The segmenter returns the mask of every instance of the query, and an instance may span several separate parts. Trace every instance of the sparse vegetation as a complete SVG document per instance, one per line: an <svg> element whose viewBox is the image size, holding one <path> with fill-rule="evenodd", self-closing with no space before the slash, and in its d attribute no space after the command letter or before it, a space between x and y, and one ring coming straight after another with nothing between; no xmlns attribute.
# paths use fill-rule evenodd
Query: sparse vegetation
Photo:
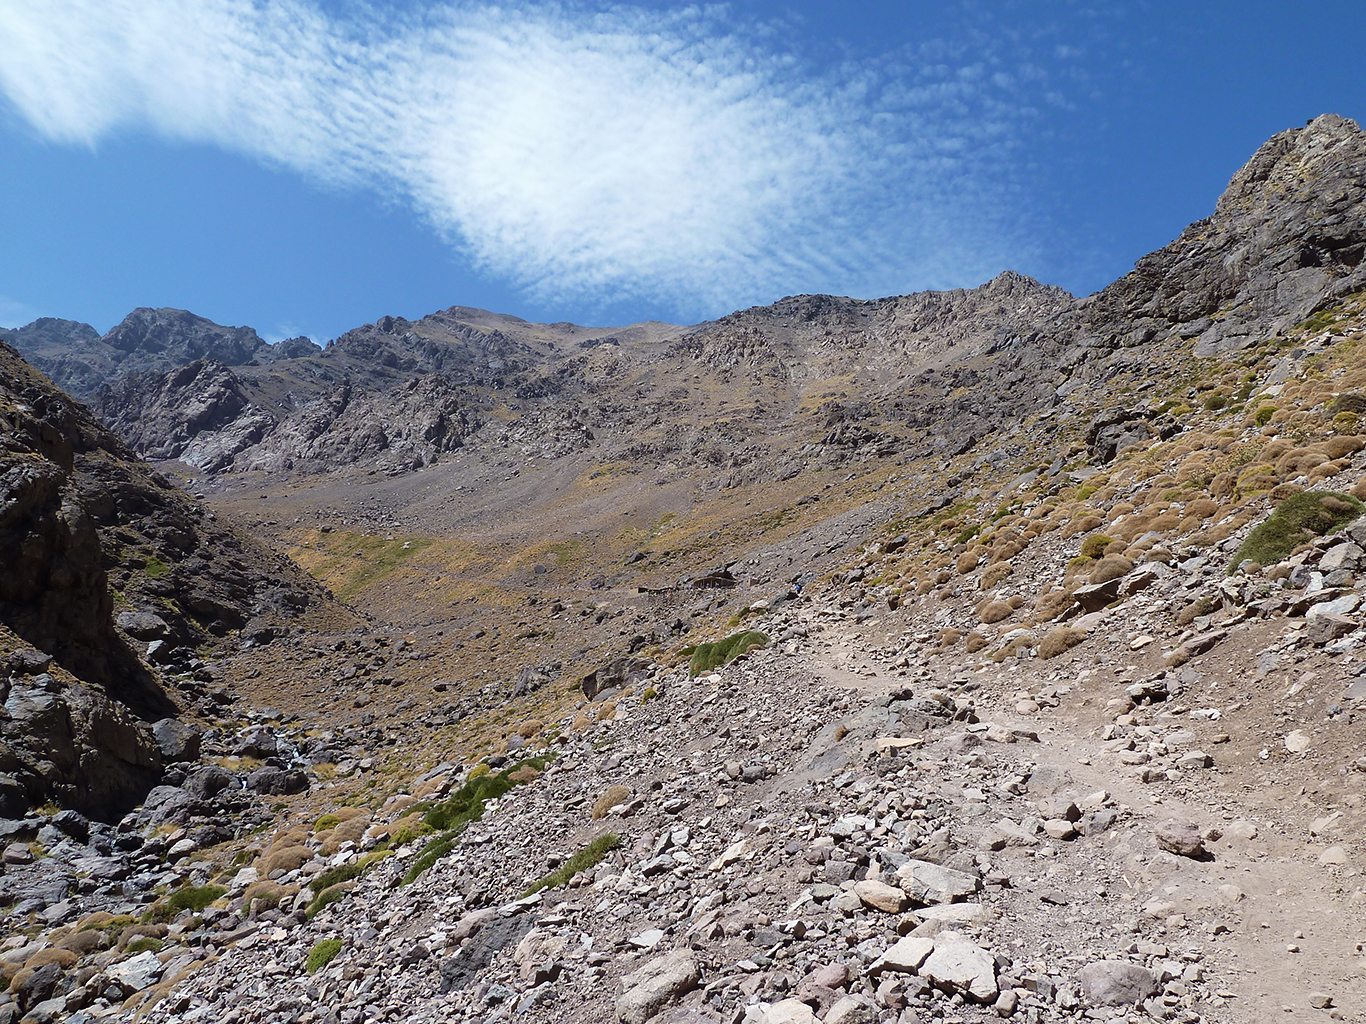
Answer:
<svg viewBox="0 0 1366 1024"><path fill-rule="evenodd" d="M155 903L143 915L143 922L168 922L185 910L200 912L228 891L225 887L213 884L198 887L192 886L182 887L163 899Z"/></svg>
<svg viewBox="0 0 1366 1024"><path fill-rule="evenodd" d="M522 892L521 899L543 890L557 888L565 884L579 872L588 870L597 864L613 849L619 845L620 837L615 833L607 833L596 838L586 847L573 855L555 870L542 877Z"/></svg>
<svg viewBox="0 0 1366 1024"><path fill-rule="evenodd" d="M747 630L732 634L722 640L711 643L705 643L683 649L680 653L690 658L689 667L690 675L696 676L728 664L736 658L751 650L765 646L769 641L768 635L757 631Z"/></svg>

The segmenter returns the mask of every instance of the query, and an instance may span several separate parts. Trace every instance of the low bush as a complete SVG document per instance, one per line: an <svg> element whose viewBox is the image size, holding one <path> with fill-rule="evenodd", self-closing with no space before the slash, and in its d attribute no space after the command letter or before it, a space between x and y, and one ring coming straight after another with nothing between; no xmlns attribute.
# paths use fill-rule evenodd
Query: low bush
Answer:
<svg viewBox="0 0 1366 1024"><path fill-rule="evenodd" d="M763 647L770 641L767 635L752 629L735 633L719 641L700 644L690 648L685 648L682 653L690 657L689 672L692 677L728 664L736 658L751 650Z"/></svg>
<svg viewBox="0 0 1366 1024"><path fill-rule="evenodd" d="M984 624L992 624L1002 621L1010 616L1013 610L1007 602L1001 601L993 601L985 604L979 610L979 617Z"/></svg>
<svg viewBox="0 0 1366 1024"><path fill-rule="evenodd" d="M619 784L612 784L595 803L591 813L592 819L597 820L603 818L615 807L626 802L631 796L631 791L629 787Z"/></svg>
<svg viewBox="0 0 1366 1024"><path fill-rule="evenodd" d="M1049 632L1040 643L1037 652L1040 658L1046 660L1061 655L1084 640L1086 634L1082 631L1066 627L1059 627Z"/></svg>
<svg viewBox="0 0 1366 1024"><path fill-rule="evenodd" d="M1362 501L1352 495L1329 491L1303 491L1280 502L1268 519L1256 527L1231 558L1228 571L1231 575L1239 564L1249 558L1262 565L1271 565L1288 556L1299 545L1317 536L1323 536L1357 519L1366 508Z"/></svg>
<svg viewBox="0 0 1366 1024"><path fill-rule="evenodd" d="M1133 562L1122 555L1106 555L1096 566L1089 576L1089 582L1093 585L1104 583L1122 577L1133 569Z"/></svg>
<svg viewBox="0 0 1366 1024"><path fill-rule="evenodd" d="M179 889L167 897L154 904L143 916L144 922L168 922L187 909L198 913L227 892L227 888L216 885L206 885L201 887L187 886Z"/></svg>
<svg viewBox="0 0 1366 1024"><path fill-rule="evenodd" d="M326 966L340 953L344 942L338 938L320 940L311 949L305 961L305 970L311 975Z"/></svg>
<svg viewBox="0 0 1366 1024"><path fill-rule="evenodd" d="M557 888L565 884L578 873L594 867L613 849L619 845L620 837L614 833L607 833L596 838L583 849L573 855L555 870L542 877L525 890L519 898L524 898L542 890Z"/></svg>
<svg viewBox="0 0 1366 1024"><path fill-rule="evenodd" d="M1097 559L1103 556L1106 548L1115 539L1104 534L1093 534L1083 541L1080 551L1080 556L1091 559Z"/></svg>

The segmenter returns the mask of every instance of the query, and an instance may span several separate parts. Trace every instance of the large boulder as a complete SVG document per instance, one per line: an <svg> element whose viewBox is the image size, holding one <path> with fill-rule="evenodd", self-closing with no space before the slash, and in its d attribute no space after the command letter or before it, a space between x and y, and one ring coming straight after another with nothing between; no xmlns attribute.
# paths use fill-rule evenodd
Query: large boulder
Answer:
<svg viewBox="0 0 1366 1024"><path fill-rule="evenodd" d="M676 950L668 954L649 961L633 972L622 977L615 1007L617 1018L623 1024L643 1024L673 1001L696 986L701 976L697 961L690 950Z"/></svg>

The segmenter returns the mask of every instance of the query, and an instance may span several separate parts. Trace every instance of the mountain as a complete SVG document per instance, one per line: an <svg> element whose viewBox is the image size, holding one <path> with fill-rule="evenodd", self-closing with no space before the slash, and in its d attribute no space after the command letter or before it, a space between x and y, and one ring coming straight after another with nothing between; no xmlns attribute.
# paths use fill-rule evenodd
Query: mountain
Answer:
<svg viewBox="0 0 1366 1024"><path fill-rule="evenodd" d="M87 394L96 412L136 449L157 460L178 459L206 473L241 471L322 473L353 466L396 474L432 464L463 448L495 453L522 434L541 437L548 454L594 449L609 457L697 460L699 453L746 450L747 475L788 472L792 444L771 445L775 429L831 451L880 441L959 455L997 427L1045 406L1067 388L1138 361L1155 377L1171 364L1147 356L1173 340L1193 339L1195 356L1227 355L1286 330L1365 283L1362 175L1366 146L1355 123L1327 115L1270 139L1234 178L1212 213L1101 292L1080 300L1010 272L976 289L871 300L799 295L690 328L653 324L602 330L535 324L457 306L414 322L389 317L349 332L322 350L282 350L268 361L250 360L260 340L248 329L222 329L186 314L138 311L98 343L140 356L142 369L113 373ZM182 358L174 369L145 368L152 352L162 364ZM629 409L616 404L629 380ZM835 420L845 425L823 442Z"/></svg>
<svg viewBox="0 0 1366 1024"><path fill-rule="evenodd" d="M22 765L4 804L0 1018L276 1021L451 1020L721 1024L1120 1019L1251 1024L1276 1013L1366 1016L1359 938L1366 635L1366 280L1361 262L1366 151L1358 125L1328 115L1270 140L1236 176L1212 213L1101 292L1083 299L1009 272L977 288L870 300L798 295L699 325L586 329L455 307L412 322L383 316L315 352L303 343L232 366L206 352L172 369L113 375L92 401L123 441L4 349L0 478L0 653L10 666L1 755ZM93 778L126 778L116 824L33 801L78 802ZM80 756L47 757L66 725L108 722Z"/></svg>
<svg viewBox="0 0 1366 1024"><path fill-rule="evenodd" d="M206 357L230 365L243 365L257 358L269 360L285 354L296 356L319 350L308 338L292 338L278 346L267 345L250 327L224 327L185 310L138 308L103 336L88 324L45 317L15 330L0 330L0 339L12 345L33 365L48 375L57 385L80 399L90 399L104 383L129 375L162 373Z"/></svg>
<svg viewBox="0 0 1366 1024"><path fill-rule="evenodd" d="M0 728L0 816L18 816L25 808L53 800L107 820L118 818L160 779L165 760L150 723L178 716L184 706L213 704L204 683L215 677L193 654L229 632L281 630L312 605L327 604L320 586L222 522L133 456L126 446L6 345L0 345L0 655L14 675L2 686L7 714ZM179 693L169 692L158 666L199 670ZM149 640L156 646L145 662L141 652ZM48 335L69 331L61 322Z"/></svg>

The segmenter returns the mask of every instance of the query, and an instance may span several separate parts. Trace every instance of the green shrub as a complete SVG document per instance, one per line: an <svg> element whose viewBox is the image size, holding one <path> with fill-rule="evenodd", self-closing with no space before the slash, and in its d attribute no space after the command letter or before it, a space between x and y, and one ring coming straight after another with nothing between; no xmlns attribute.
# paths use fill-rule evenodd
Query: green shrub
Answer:
<svg viewBox="0 0 1366 1024"><path fill-rule="evenodd" d="M1082 545L1080 551L1082 557L1090 559L1096 559L1103 556L1106 548L1115 539L1103 534L1094 534L1086 538Z"/></svg>
<svg viewBox="0 0 1366 1024"><path fill-rule="evenodd" d="M589 845L572 856L554 871L544 876L524 891L519 898L524 898L542 890L557 888L565 884L578 873L593 867L597 864L613 849L619 845L620 837L615 833L608 833L594 839Z"/></svg>
<svg viewBox="0 0 1366 1024"><path fill-rule="evenodd" d="M321 832L330 829L339 824L341 820L338 815L331 813L326 813L317 820L314 826L314 832Z"/></svg>
<svg viewBox="0 0 1366 1024"><path fill-rule="evenodd" d="M131 955L147 951L160 952L164 945L162 941L154 937L148 936L142 936L129 942L126 948L126 952Z"/></svg>
<svg viewBox="0 0 1366 1024"><path fill-rule="evenodd" d="M187 886L177 890L169 896L155 903L143 916L143 922L168 922L185 910L201 911L214 901L227 892L227 888L217 885L206 885L201 887Z"/></svg>
<svg viewBox="0 0 1366 1024"><path fill-rule="evenodd" d="M1258 426L1264 426L1269 423L1272 417L1277 412L1277 407L1273 405L1261 405L1256 411L1253 416L1254 423Z"/></svg>
<svg viewBox="0 0 1366 1024"><path fill-rule="evenodd" d="M447 799L435 805L419 804L413 809L422 812L425 826L441 835L428 844L414 860L402 880L402 884L409 884L453 849L455 840L468 824L481 818L487 801L501 797L517 785L519 780L511 777L521 769L531 767L538 773L543 772L554 756L547 754L526 759L496 773L488 773L486 764L484 774L472 771L464 785Z"/></svg>
<svg viewBox="0 0 1366 1024"><path fill-rule="evenodd" d="M343 944L342 940L338 938L320 940L311 948L305 963L305 970L310 974L315 973L331 962L341 951Z"/></svg>
<svg viewBox="0 0 1366 1024"><path fill-rule="evenodd" d="M1228 571L1231 575L1240 563L1249 558L1264 566L1272 565L1286 557L1299 545L1317 536L1323 536L1357 519L1366 508L1361 501L1349 495L1331 491L1304 491L1287 498L1278 504L1270 517L1252 531L1248 538L1232 557Z"/></svg>
<svg viewBox="0 0 1366 1024"><path fill-rule="evenodd" d="M719 641L701 644L685 649L682 653L690 656L689 673L692 677L723 666L750 650L763 647L770 641L767 635L757 631L749 630L733 634Z"/></svg>

